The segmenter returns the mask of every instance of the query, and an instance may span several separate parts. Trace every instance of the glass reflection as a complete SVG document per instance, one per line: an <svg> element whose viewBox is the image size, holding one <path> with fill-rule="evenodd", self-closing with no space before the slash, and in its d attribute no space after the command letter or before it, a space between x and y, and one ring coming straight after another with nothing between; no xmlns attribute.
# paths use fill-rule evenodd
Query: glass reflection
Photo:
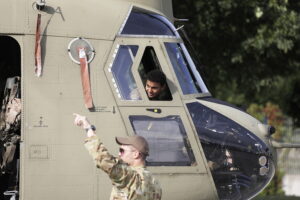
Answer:
<svg viewBox="0 0 300 200"><path fill-rule="evenodd" d="M174 70L182 90L183 94L194 94L201 93L201 90L197 83L197 82L186 59L179 44L175 43L165 43L166 48L170 59Z"/></svg>
<svg viewBox="0 0 300 200"><path fill-rule="evenodd" d="M232 199L236 200L249 199L263 189L273 176L274 172L274 165L272 157L266 144L262 141L254 134L230 119L203 105L197 102L187 103L187 107L191 116L203 149L216 186L218 193L220 199ZM262 161L265 157L267 161Z"/></svg>
<svg viewBox="0 0 300 200"><path fill-rule="evenodd" d="M152 14L139 12L133 10L130 14L124 27L121 33L121 34L138 35L159 35L170 36L175 37L175 35L168 25L163 22L163 21L159 18L164 17L157 14Z"/></svg>
<svg viewBox="0 0 300 200"><path fill-rule="evenodd" d="M132 45L120 45L118 52L115 59L111 70L117 85L118 90L120 94L120 97L124 100L141 100L141 96L138 91L136 83L131 70L134 58L136 55L138 48L138 46Z"/></svg>
<svg viewBox="0 0 300 200"><path fill-rule="evenodd" d="M132 125L134 132L138 135L140 135L146 138L149 144L150 153L148 158L147 156L147 166L186 166L195 165L195 159L191 148L189 144L185 129L181 120L179 116L169 116L161 118L155 118L147 116L142 116L137 115L135 116L129 116L130 121Z"/></svg>

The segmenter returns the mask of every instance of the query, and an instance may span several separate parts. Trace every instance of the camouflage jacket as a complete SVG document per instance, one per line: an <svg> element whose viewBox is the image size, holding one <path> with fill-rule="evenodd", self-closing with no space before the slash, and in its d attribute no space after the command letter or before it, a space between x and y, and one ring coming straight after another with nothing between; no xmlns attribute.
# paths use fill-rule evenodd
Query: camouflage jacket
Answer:
<svg viewBox="0 0 300 200"><path fill-rule="evenodd" d="M132 167L127 165L117 158L111 155L103 144L97 136L89 137L85 142L85 146L89 153L92 157L97 167L101 169L108 174L112 182L113 186L111 195L110 200L160 200L161 198L162 191L159 183L145 167Z"/></svg>

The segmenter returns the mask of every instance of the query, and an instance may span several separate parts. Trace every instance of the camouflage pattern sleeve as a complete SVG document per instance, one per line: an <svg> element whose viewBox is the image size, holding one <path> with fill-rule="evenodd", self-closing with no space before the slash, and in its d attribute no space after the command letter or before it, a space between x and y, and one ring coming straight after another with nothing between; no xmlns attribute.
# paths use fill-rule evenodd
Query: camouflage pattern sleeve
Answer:
<svg viewBox="0 0 300 200"><path fill-rule="evenodd" d="M113 167L118 163L118 159L110 154L106 148L97 136L93 136L91 137L86 139L85 142L85 146L89 153L92 157L97 167L101 169L105 172L109 174L110 174Z"/></svg>
<svg viewBox="0 0 300 200"><path fill-rule="evenodd" d="M116 187L120 189L122 188L129 187L131 183L132 184L140 184L138 180L140 179L140 177L138 173L131 167L125 164L119 164L114 166L110 174L109 175L110 178ZM136 187L140 186L138 185L134 186Z"/></svg>
<svg viewBox="0 0 300 200"><path fill-rule="evenodd" d="M159 183L152 175L144 166L132 167L134 166L129 166L117 158L111 155L103 144L97 136L93 136L85 140L85 146L89 153L92 157L97 167L101 169L107 173L113 183L113 187L111 195L111 199L122 200L161 200L161 187Z"/></svg>
<svg viewBox="0 0 300 200"><path fill-rule="evenodd" d="M91 137L86 139L85 142L85 146L89 153L92 157L97 167L101 169L106 172L114 183L120 187L124 187L127 183L128 179L133 178L134 175L138 174L128 166L120 161L120 160L110 154L107 149L96 135Z"/></svg>

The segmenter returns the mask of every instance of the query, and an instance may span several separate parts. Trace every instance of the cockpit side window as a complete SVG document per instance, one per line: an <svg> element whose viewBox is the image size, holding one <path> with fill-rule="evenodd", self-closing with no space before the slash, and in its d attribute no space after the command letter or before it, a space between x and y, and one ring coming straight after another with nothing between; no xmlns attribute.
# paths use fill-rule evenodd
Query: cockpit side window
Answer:
<svg viewBox="0 0 300 200"><path fill-rule="evenodd" d="M160 15L156 14L144 13L137 11L133 10L130 14L122 31L121 32L122 35L160 35L176 37L174 33L168 25L162 20ZM144 25L147 24L147 26Z"/></svg>
<svg viewBox="0 0 300 200"><path fill-rule="evenodd" d="M167 51L174 70L184 95L191 94L201 93L201 90L188 62L187 61L186 57L185 57L180 45L176 43L170 43L166 42L165 45Z"/></svg>
<svg viewBox="0 0 300 200"><path fill-rule="evenodd" d="M136 55L138 48L138 46L132 45L121 45L116 49L117 53L111 69L114 78L113 82L115 87L118 94L118 97L124 100L141 100L141 96L138 91L136 83L133 76L132 71L131 71L134 58Z"/></svg>
<svg viewBox="0 0 300 200"><path fill-rule="evenodd" d="M138 71L140 75L145 88L147 87L147 74L152 71L154 70L158 70L162 71L160 64L155 52L154 48L150 46L147 46L144 52L140 63L138 69ZM161 100L168 101L172 100L172 96L169 88L167 82L164 89L164 90L161 91L161 94L160 94L158 99L155 100ZM151 99L149 96L149 100L154 100L156 99Z"/></svg>
<svg viewBox="0 0 300 200"><path fill-rule="evenodd" d="M191 150L186 132L180 117L178 116L169 116L162 118L155 118L147 116L136 115L134 116L129 116L130 121L134 131L138 135L145 137L149 144L150 151L150 155L147 159L147 165L152 166L190 166L195 165L195 160L192 149Z"/></svg>

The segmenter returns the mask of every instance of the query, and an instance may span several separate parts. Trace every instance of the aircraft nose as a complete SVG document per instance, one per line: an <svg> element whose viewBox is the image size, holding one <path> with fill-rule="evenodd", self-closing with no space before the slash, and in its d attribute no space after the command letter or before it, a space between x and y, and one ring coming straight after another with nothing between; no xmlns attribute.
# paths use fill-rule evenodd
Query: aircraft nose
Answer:
<svg viewBox="0 0 300 200"><path fill-rule="evenodd" d="M237 200L248 199L254 196L262 190L269 182L274 175L275 167L271 149L262 140L249 130L234 121L197 101L186 104L196 130L209 166L220 199L233 199Z"/></svg>

